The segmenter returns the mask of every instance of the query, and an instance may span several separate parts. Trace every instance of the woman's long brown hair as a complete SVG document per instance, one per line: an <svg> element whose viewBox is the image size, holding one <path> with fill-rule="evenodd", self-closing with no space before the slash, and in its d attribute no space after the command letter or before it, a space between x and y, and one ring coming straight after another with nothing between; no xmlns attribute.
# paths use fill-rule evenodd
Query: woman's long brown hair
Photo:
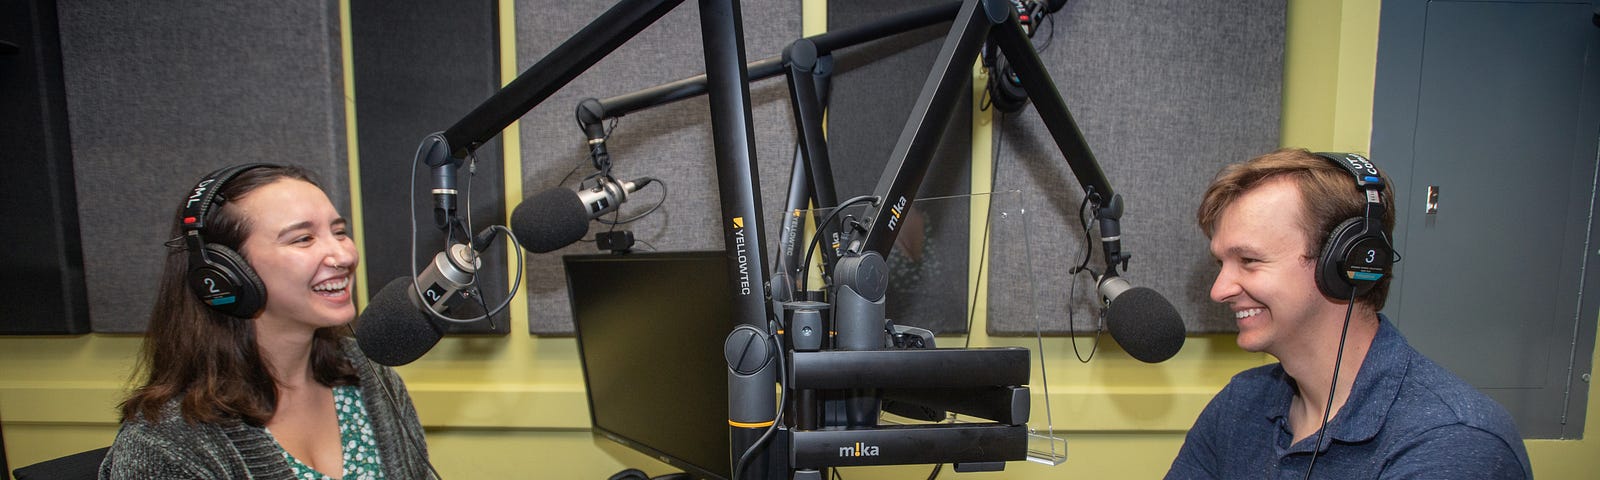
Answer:
<svg viewBox="0 0 1600 480"><path fill-rule="evenodd" d="M206 308L186 286L189 254L183 247L169 248L135 376L146 379L120 406L123 421L138 419L153 422L160 420L163 406L178 397L181 416L186 422L217 423L237 418L251 425L264 425L274 414L277 397L275 380L258 353L253 318L234 317ZM358 382L354 367L341 355L340 340L345 334L341 326L316 330L311 353L311 366L315 380L327 386L354 384ZM263 166L244 171L222 186L218 196L234 202L258 188L286 178L316 184L305 170L294 166ZM227 246L237 252L252 227L247 219L238 217L238 209L225 204L213 210L201 234L208 244ZM181 235L180 210L173 217L172 237Z"/></svg>

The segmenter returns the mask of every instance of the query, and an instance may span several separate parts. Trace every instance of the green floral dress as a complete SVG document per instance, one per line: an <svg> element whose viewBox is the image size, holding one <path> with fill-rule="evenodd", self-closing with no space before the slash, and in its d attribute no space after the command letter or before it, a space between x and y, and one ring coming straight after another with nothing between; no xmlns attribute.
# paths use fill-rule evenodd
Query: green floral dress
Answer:
<svg viewBox="0 0 1600 480"><path fill-rule="evenodd" d="M359 387L346 385L333 388L341 440L343 463L343 480L379 480L384 478L375 437L367 416ZM333 480L333 479L296 459L279 445L279 449L291 468L296 479L313 480Z"/></svg>

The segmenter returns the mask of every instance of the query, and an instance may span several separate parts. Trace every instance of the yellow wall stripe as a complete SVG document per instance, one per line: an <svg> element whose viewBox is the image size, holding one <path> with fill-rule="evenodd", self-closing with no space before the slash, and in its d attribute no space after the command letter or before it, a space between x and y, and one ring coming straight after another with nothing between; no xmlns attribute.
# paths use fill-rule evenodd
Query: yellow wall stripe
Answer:
<svg viewBox="0 0 1600 480"><path fill-rule="evenodd" d="M510 226L510 216L513 210L523 200L519 122L513 122L501 133L502 150L503 189L505 197L505 224ZM502 86L514 80L518 74L516 47L516 25L514 0L498 0L498 28L500 36L500 66ZM522 300L513 300L508 307L513 336L520 329L525 332L530 321L525 296ZM515 287L511 283L516 279L516 250L522 247L511 242L506 242L507 262L507 286ZM519 289L519 295L527 295L523 291ZM524 252L525 260L529 253Z"/></svg>
<svg viewBox="0 0 1600 480"><path fill-rule="evenodd" d="M353 81L353 42L351 28L351 16L349 0L340 0L339 9L341 60L343 78L344 110L350 206L349 218L354 234L354 242L361 258L366 259L364 227L364 218L360 182L361 174L357 132L357 122L354 79ZM356 296L358 304L364 303L369 296L366 265L363 261L355 271L356 277Z"/></svg>

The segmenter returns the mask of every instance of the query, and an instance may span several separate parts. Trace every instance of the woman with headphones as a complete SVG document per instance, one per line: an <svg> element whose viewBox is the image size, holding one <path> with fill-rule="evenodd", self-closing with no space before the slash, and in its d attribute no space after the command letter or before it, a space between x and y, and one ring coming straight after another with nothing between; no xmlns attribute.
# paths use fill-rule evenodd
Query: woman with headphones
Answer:
<svg viewBox="0 0 1600 480"><path fill-rule="evenodd" d="M419 420L397 374L366 359L349 336L349 324L355 317L353 269L359 260L347 223L303 168L254 164L225 168L204 177L187 195L176 220L136 376L144 381L121 405L122 427L99 471L101 478L263 478L270 479L363 478L427 478L429 470Z"/></svg>

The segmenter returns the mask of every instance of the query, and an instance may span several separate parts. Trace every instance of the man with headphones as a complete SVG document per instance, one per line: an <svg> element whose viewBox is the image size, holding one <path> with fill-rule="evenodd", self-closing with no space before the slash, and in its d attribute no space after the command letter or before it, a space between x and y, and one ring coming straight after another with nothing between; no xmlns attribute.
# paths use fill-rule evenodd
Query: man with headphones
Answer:
<svg viewBox="0 0 1600 480"><path fill-rule="evenodd" d="M1269 353L1281 362L1241 372L1209 403L1191 429L1166 478L1310 478L1314 472L1318 478L1530 478L1531 470L1523 443L1512 419L1500 405L1412 348L1389 319L1381 313L1397 256L1390 241L1395 210L1386 177L1362 155L1284 149L1225 167L1208 187L1196 216L1220 268L1210 293L1213 300L1228 305L1239 327L1237 344L1247 351Z"/></svg>

